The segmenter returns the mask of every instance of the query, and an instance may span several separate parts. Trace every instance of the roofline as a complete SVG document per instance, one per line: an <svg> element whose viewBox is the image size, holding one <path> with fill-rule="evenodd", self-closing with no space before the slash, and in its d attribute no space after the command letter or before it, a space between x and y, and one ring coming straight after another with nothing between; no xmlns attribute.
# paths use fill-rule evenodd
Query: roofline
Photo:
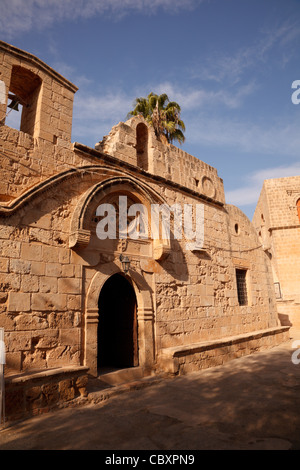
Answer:
<svg viewBox="0 0 300 470"><path fill-rule="evenodd" d="M73 147L74 151L78 151L101 160L115 164L119 166L143 175L155 182L162 183L192 196L200 200L205 201L214 205L220 207L224 208L225 205L226 204L218 200L205 195L187 187L179 183L177 183L162 176L157 175L149 172L130 163L120 160L116 157L102 152L98 150L77 142L73 142Z"/></svg>
<svg viewBox="0 0 300 470"><path fill-rule="evenodd" d="M44 62L37 57L32 54L27 52L7 43L0 40L0 50L3 50L8 53L16 56L24 60L41 68L45 72L50 75L67 88L74 93L78 90L78 87L57 72Z"/></svg>

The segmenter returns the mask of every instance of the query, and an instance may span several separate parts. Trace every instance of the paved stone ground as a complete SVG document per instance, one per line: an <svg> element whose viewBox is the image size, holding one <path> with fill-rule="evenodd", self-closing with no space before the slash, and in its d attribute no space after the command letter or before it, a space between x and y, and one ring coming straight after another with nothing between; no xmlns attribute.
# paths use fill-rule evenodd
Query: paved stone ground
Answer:
<svg viewBox="0 0 300 470"><path fill-rule="evenodd" d="M0 450L183 450L220 450L225 449L240 450L260 450L300 450L300 364L292 363L292 354L297 350L291 346L295 340L300 340L300 331L291 330L291 340L271 350L231 361L222 366L175 378L158 381L149 386L119 394L103 402L65 408L15 424L0 431ZM295 355L300 359L300 353Z"/></svg>

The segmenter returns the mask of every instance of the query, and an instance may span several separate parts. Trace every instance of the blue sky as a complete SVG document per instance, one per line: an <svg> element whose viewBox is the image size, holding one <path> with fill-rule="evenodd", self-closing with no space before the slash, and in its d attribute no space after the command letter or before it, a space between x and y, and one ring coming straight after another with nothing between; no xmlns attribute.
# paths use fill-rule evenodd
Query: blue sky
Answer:
<svg viewBox="0 0 300 470"><path fill-rule="evenodd" d="M218 169L219 176L223 179L227 203L238 205L251 220L264 178L300 175L300 105L292 104L292 83L300 78L300 0L63 0L0 0L0 39L36 55L79 87L74 103L72 140L92 147L108 133L113 125L125 120L137 96L146 96L151 92L168 94L170 100L179 102L182 109L181 116L186 126L186 141L181 148Z"/></svg>

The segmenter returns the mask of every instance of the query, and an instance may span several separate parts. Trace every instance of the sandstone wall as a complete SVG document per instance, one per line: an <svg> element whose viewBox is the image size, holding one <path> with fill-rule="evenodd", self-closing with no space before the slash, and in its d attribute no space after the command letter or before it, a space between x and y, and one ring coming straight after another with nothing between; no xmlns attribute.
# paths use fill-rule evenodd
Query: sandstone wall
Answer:
<svg viewBox="0 0 300 470"><path fill-rule="evenodd" d="M21 94L24 100L29 99L36 112L27 114L27 124L21 121L21 130L12 129L1 123L0 132L2 202L0 206L0 326L4 327L7 352L6 374L24 373L38 369L88 366L93 373L97 373L98 298L104 283L113 273L122 272L120 253L127 253L132 263L128 275L137 295L140 365L152 369L161 351L176 346L186 347L195 342L218 339L277 327L277 319L270 262L249 220L236 208L225 204L223 182L214 168L177 148L157 141L152 131L140 116L119 124L93 149L70 141L73 96L76 88L37 58L0 42L1 79L5 86L5 96L1 105L1 116L5 116L8 90ZM204 206L204 244L188 250L185 239L155 240L100 240L95 233L98 221L96 211L100 203L109 202L120 194L127 195L133 202L144 203L149 212L151 204L190 204L193 208L193 224L196 224L196 205ZM247 304L241 305L238 300L236 274L237 270L245 271L247 284ZM34 89L28 89L29 77L34 77Z"/></svg>
<svg viewBox="0 0 300 470"><path fill-rule="evenodd" d="M182 243L174 243L168 259L161 263L165 272L156 275L157 329L157 345L158 349L220 338L277 326L278 322L277 317L271 268L268 258L262 250L256 234L250 222L242 212L231 206L220 209L208 204L205 207L204 250L197 252L186 251ZM236 272L238 268L246 269L247 275L248 305L239 306L236 282Z"/></svg>
<svg viewBox="0 0 300 470"><path fill-rule="evenodd" d="M96 144L95 148L102 152L109 154L138 167L148 172L159 176L190 189L208 198L224 203L225 199L222 179L218 175L217 170L199 159L170 144L166 145L156 139L153 129L152 129L140 115L132 118L125 123L120 123L113 127L109 135L104 137L103 141ZM148 136L142 161L139 160L139 155L138 150L139 146L137 129L140 125L144 126Z"/></svg>
<svg viewBox="0 0 300 470"><path fill-rule="evenodd" d="M85 303L91 280L99 270L105 270L105 266L118 260L120 249L119 240L102 242L96 236L96 223L92 216L101 200L96 195L92 203L93 209L86 226L91 232L90 241L84 249L74 250L69 248L69 242L71 223L75 208L88 189L115 176L118 167L103 170L104 171L76 173L60 181L58 192L56 184L31 198L22 206L4 218L0 229L1 247L1 306L0 321L6 332L7 350L7 372L82 364L84 359L85 323ZM131 267L143 277L151 292L155 318L155 349L157 353L163 348L244 333L277 326L277 319L269 261L261 247L253 227L241 211L231 206L223 206L197 198L191 194L183 195L168 185L162 186L148 177L149 187L162 196L168 205L180 202L190 204L194 207L198 204L204 205L204 248L194 252L186 249L186 240L171 239L171 250L166 258L156 263L157 269L145 268L145 262L153 259L152 242L129 242L126 250L131 260ZM238 302L235 272L236 268L245 268L248 273L248 305L240 306Z"/></svg>
<svg viewBox="0 0 300 470"><path fill-rule="evenodd" d="M254 225L271 259L275 282L279 283L277 298L278 311L281 315L282 321L289 323L300 325L300 299L299 295L300 251L300 223L297 211L297 202L300 198L300 176L265 180L253 219Z"/></svg>

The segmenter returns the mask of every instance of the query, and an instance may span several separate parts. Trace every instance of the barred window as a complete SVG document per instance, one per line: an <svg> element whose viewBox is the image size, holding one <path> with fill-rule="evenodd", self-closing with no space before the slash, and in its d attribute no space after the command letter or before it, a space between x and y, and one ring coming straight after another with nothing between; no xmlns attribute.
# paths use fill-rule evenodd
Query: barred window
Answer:
<svg viewBox="0 0 300 470"><path fill-rule="evenodd" d="M241 269L236 269L236 279L237 285L238 301L240 306L248 305L247 287L246 278L247 270Z"/></svg>

